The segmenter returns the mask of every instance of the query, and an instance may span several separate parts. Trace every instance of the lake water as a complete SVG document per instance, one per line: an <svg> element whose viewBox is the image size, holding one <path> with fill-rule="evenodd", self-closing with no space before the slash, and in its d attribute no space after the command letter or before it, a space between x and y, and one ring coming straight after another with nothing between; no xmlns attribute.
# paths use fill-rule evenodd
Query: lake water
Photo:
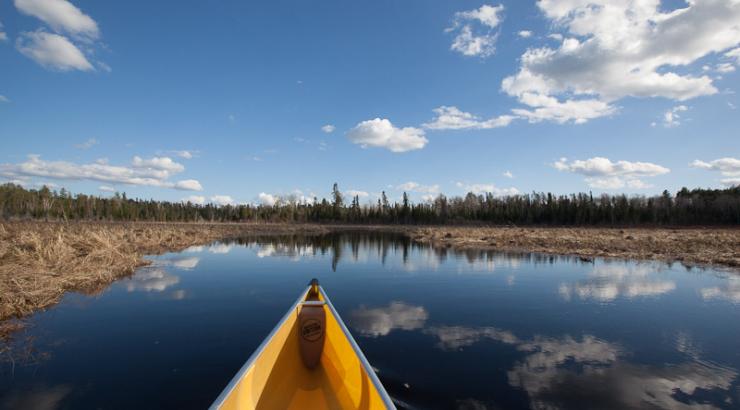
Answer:
<svg viewBox="0 0 740 410"><path fill-rule="evenodd" d="M68 294L60 305L31 317L27 330L18 334L0 362L0 408L69 409L159 408L207 408L314 276L318 278L399 408L519 409L530 408L740 408L740 275L709 270L690 270L678 265L597 260L590 262L575 258L434 249L391 235L344 234L315 237L252 238L232 243L219 243L153 258L154 264L94 295Z"/></svg>

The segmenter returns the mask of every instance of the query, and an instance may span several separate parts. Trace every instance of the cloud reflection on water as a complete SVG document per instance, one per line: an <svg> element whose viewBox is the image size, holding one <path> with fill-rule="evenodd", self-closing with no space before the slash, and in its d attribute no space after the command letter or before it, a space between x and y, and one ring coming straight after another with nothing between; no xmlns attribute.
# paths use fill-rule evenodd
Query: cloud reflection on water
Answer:
<svg viewBox="0 0 740 410"><path fill-rule="evenodd" d="M601 409L655 408L668 409L714 409L738 404L730 389L738 371L698 359L697 350L693 348L689 355L693 360L685 363L658 366L633 364L622 360L627 353L619 346L587 334L578 339L568 335L558 338L535 336L530 340L520 339L511 332L491 327L442 326L425 329L424 333L437 336L439 349L454 351L486 339L514 346L518 351L526 353L507 373L510 385L527 391L532 408L553 409L583 407L584 403L590 403Z"/></svg>
<svg viewBox="0 0 740 410"><path fill-rule="evenodd" d="M129 292L137 291L152 292L162 292L168 288L179 283L180 277L169 273L161 267L148 267L139 271L126 283L126 287Z"/></svg>
<svg viewBox="0 0 740 410"><path fill-rule="evenodd" d="M570 284L564 283L560 284L558 291L564 300L570 300L574 297L595 300L601 302L610 302L620 297L632 298L662 295L677 289L675 282L670 280L656 280L651 278L659 269L658 265L646 264L598 264L588 275L588 279Z"/></svg>
<svg viewBox="0 0 740 410"><path fill-rule="evenodd" d="M424 306L414 306L406 304L402 302L391 302L388 307L376 308L368 308L363 306L350 312L350 325L363 335L373 337L384 336L390 333L393 329L410 330L418 329L423 327L429 315Z"/></svg>
<svg viewBox="0 0 740 410"><path fill-rule="evenodd" d="M59 408L63 399L70 394L73 388L69 385L64 384L50 387L39 387L28 390L22 390L12 391L3 398L0 402L0 409L23 409L46 410L53 410Z"/></svg>
<svg viewBox="0 0 740 410"><path fill-rule="evenodd" d="M714 299L725 300L734 303L740 304L740 277L734 277L734 276L727 279L726 283L721 286L703 288L699 291L704 300L710 300Z"/></svg>

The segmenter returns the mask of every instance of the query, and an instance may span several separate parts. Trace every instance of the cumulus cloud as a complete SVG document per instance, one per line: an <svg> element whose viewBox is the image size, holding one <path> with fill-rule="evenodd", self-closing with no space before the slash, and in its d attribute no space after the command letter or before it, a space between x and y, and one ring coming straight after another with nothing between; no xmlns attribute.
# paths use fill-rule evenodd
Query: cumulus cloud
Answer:
<svg viewBox="0 0 740 410"><path fill-rule="evenodd" d="M27 161L16 164L0 164L0 175L9 178L39 177L63 180L87 180L118 184L161 187L183 190L202 190L200 182L191 179L174 182L170 181L171 176L184 171L184 167L166 157L156 157L149 159L134 157L130 166L117 166L108 164L106 160L100 160L94 163L80 164L64 161L45 161L38 155L29 155Z"/></svg>
<svg viewBox="0 0 740 410"><path fill-rule="evenodd" d="M440 192L440 186L436 184L432 185L423 185L412 181L410 181L396 186L395 189L400 191L411 192L423 193L428 194L436 194Z"/></svg>
<svg viewBox="0 0 740 410"><path fill-rule="evenodd" d="M210 202L212 203L220 206L231 205L235 204L235 202L231 196L225 195L215 195L211 197L210 198Z"/></svg>
<svg viewBox="0 0 740 410"><path fill-rule="evenodd" d="M474 56L487 57L494 54L497 34L492 31L501 23L501 14L504 9L503 5L494 6L488 5L482 5L480 8L472 10L459 12L455 13L453 24L446 32L456 33L450 49L467 56Z"/></svg>
<svg viewBox="0 0 740 410"><path fill-rule="evenodd" d="M493 184L484 184L478 183L468 184L461 182L457 182L456 185L457 187L462 189L466 192L471 192L477 195L483 194L490 193L497 196L504 196L517 195L521 192L516 188L512 187L506 188L500 188Z"/></svg>
<svg viewBox="0 0 740 410"><path fill-rule="evenodd" d="M7 35L4 31L2 22L0 22L0 41L7 41Z"/></svg>
<svg viewBox="0 0 740 410"><path fill-rule="evenodd" d="M278 198L274 195L262 192L258 195L258 199L261 204L267 206L273 206L278 202Z"/></svg>
<svg viewBox="0 0 740 410"><path fill-rule="evenodd" d="M376 119L361 122L347 133L347 137L352 143L360 145L362 148L373 147L377 147L384 148L397 153L420 149L428 143L423 130L413 127L397 128L387 119L374 118Z"/></svg>
<svg viewBox="0 0 740 410"><path fill-rule="evenodd" d="M89 16L85 14L78 8L66 0L14 0L15 6L21 13L38 18L46 23L57 32L65 32L72 35L79 36L83 36L92 39L96 39L99 35L99 30L96 22Z"/></svg>
<svg viewBox="0 0 740 410"><path fill-rule="evenodd" d="M335 126L331 124L327 124L323 126L322 125L321 130L325 133L331 133L335 130Z"/></svg>
<svg viewBox="0 0 740 410"><path fill-rule="evenodd" d="M188 203L187 202L193 203L191 204L201 205L205 204L206 200L205 196L193 195L187 197L182 199L182 202Z"/></svg>
<svg viewBox="0 0 740 410"><path fill-rule="evenodd" d="M502 175L506 177L511 179L515 177L514 176L513 173L507 170L508 171L505 171Z"/></svg>
<svg viewBox="0 0 740 410"><path fill-rule="evenodd" d="M518 32L518 36L522 38L528 38L532 36L533 34L533 32L529 30L522 30Z"/></svg>
<svg viewBox="0 0 740 410"><path fill-rule="evenodd" d="M414 330L423 327L429 315L424 306L415 306L409 305L403 302L392 302L387 307L373 308L367 308L363 306L350 312L350 325L357 330L363 335L372 337L387 336L393 329L410 330Z"/></svg>
<svg viewBox="0 0 740 410"><path fill-rule="evenodd" d="M91 138L79 144L74 145L76 146L74 147L83 150L87 150L100 143L95 138Z"/></svg>
<svg viewBox="0 0 740 410"><path fill-rule="evenodd" d="M699 160L695 160L689 164L692 167L718 172L725 177L719 181L724 185L729 187L732 186L740 186L740 159L729 157L725 157L707 162Z"/></svg>
<svg viewBox="0 0 740 410"><path fill-rule="evenodd" d="M510 115L503 115L484 120L470 113L462 111L454 106L441 106L432 110L437 116L432 122L423 124L423 127L432 130L440 130L479 129L490 129L508 126L517 117Z"/></svg>
<svg viewBox="0 0 740 410"><path fill-rule="evenodd" d="M73 70L90 71L94 70L94 66L90 63L81 50L65 37L60 35L39 30L34 32L25 32L21 33L16 42L16 47L21 53L44 67L65 71Z"/></svg>
<svg viewBox="0 0 740 410"><path fill-rule="evenodd" d="M688 107L685 105L678 105L666 111L663 116L663 123L664 127L669 128L676 127L681 124L681 113L687 111Z"/></svg>
<svg viewBox="0 0 740 410"><path fill-rule="evenodd" d="M638 179L642 177L652 177L669 173L669 169L659 165L647 162L639 162L619 161L615 162L603 157L595 157L585 160L576 160L568 162L567 158L562 158L554 163L553 167L560 171L576 173L586 176L586 181L590 187L609 190L622 188L626 186L635 189L649 188L651 186Z"/></svg>
<svg viewBox="0 0 740 410"><path fill-rule="evenodd" d="M502 81L502 90L530 108L516 109L515 114L527 117L532 121L585 122L591 119L612 114L616 111L615 101L625 97L661 97L682 101L699 96L714 94L717 90L709 76L690 73L690 66L698 60L734 47L740 42L740 4L733 0L721 0L690 2L683 9L663 10L661 2L652 0L632 1L610 1L606 0L570 1L542 0L536 4L555 28L564 31L565 35L558 47L543 46L529 49L522 55L518 72Z"/></svg>

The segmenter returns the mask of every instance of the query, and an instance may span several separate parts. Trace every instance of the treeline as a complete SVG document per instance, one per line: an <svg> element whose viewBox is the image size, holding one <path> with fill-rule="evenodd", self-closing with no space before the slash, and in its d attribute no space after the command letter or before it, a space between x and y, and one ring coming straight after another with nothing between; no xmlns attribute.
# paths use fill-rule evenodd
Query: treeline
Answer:
<svg viewBox="0 0 740 410"><path fill-rule="evenodd" d="M490 193L478 195L470 193L463 197L447 197L441 194L431 202L412 203L405 192L401 202L390 202L384 192L375 204L360 204L360 197L345 198L335 183L330 199L299 201L292 197L283 198L273 205L218 205L132 199L118 193L109 198L82 194L72 194L64 189L53 191L46 187L36 190L12 184L0 185L0 217L8 219L203 222L295 222L372 224L464 224L468 223L532 225L740 225L740 186L724 189L682 189L674 195L665 190L660 196L594 195L588 193L557 195L549 193L537 193L497 197Z"/></svg>

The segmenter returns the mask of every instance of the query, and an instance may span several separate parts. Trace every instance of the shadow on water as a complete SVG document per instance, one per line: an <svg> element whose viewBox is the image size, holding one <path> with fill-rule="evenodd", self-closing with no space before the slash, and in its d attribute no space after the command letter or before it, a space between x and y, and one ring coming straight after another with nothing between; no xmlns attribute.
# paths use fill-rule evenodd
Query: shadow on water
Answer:
<svg viewBox="0 0 740 410"><path fill-rule="evenodd" d="M400 408L515 409L536 408L559 409L584 408L728 409L740 407L739 355L736 342L740 339L740 277L725 272L690 270L659 263L581 259L576 257L437 247L416 243L402 235L349 231L341 234L246 237L152 258L154 263L98 295L68 295L58 307L32 317L28 328L3 341L1 352L13 360L0 360L0 408L133 408L145 404L160 408L206 408L279 319L309 277L317 274L380 378Z"/></svg>

